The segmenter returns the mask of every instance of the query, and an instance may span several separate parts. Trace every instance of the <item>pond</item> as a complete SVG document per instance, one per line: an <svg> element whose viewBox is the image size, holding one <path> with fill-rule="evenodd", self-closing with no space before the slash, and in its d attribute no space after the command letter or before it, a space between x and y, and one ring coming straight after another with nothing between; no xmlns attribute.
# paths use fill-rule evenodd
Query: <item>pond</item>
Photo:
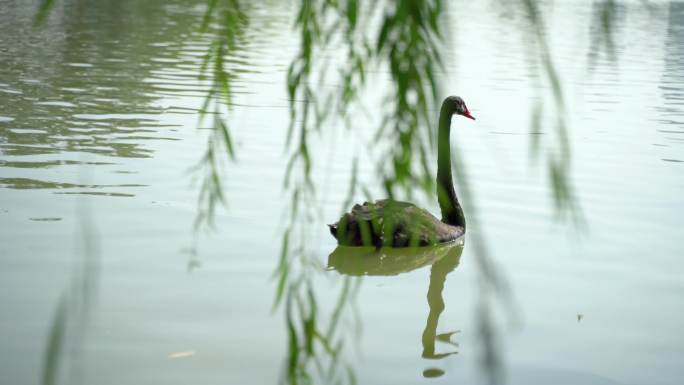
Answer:
<svg viewBox="0 0 684 385"><path fill-rule="evenodd" d="M335 122L311 137L316 215L298 219L307 223L298 242L306 247L306 261L294 268L305 281L300 288L295 280L277 304L279 263L292 190L284 185L290 107L285 78L300 41L293 27L297 3L268 0L245 8L249 20L227 62L231 72L231 108L225 111L236 158L220 169L227 207L217 209L214 229L194 229L211 118L199 119L210 83L197 77L213 37L199 30L207 4L201 1L58 1L40 27L33 26L37 3L0 0L0 371L6 384L65 383L114 384L271 384L284 381L302 335L292 319L317 321L341 345L327 346L315 335L312 361L294 360L320 383L355 379L360 384L472 383L486 379L487 371L499 370L495 380L515 384L679 384L684 374L683 244L678 243L684 201L684 2L618 2L614 61L604 55L592 56L591 3L558 2L548 7L547 36L563 89L573 197L571 213L557 211L546 161L554 146L556 104L548 86L535 75L539 64L530 59L521 26L495 4L461 2L449 9L444 70L437 74L445 93L462 95L477 121L453 118L452 146L468 174L467 217L478 222L460 243L415 251L372 250L360 257L339 251L325 224L338 220L348 194L354 158L359 157L358 176L381 194L373 153L389 143L372 143L386 89L392 85L390 75L378 70L362 99L369 111L355 115L353 130ZM483 288L483 244L502 285L500 295ZM289 313L288 300L316 302L309 316ZM437 200L418 196L419 204L438 214ZM342 61L345 53L332 50L325 54ZM533 124L537 106L543 124ZM334 89L339 84L323 83L321 89ZM537 156L531 148L541 140Z"/></svg>

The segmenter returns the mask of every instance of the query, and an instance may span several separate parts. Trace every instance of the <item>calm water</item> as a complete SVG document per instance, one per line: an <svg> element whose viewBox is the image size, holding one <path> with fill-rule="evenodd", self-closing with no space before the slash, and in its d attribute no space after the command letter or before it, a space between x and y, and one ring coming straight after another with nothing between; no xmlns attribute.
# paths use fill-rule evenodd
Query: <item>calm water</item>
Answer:
<svg viewBox="0 0 684 385"><path fill-rule="evenodd" d="M198 187L189 168L198 162L206 147L206 130L198 130L198 112L209 84L196 77L210 37L198 33L204 3L172 1L59 2L41 29L30 27L36 6L22 1L0 0L0 361L2 384L40 383L54 325L65 325L58 365L62 383L121 384L276 384L287 359L287 329L282 308L272 312L276 284L272 277L277 264L289 193L282 191L285 134L289 115L284 78L298 41L291 31L294 5L276 0L247 9L251 21L229 63L234 70L234 105L229 118L239 159L226 170L228 209L218 212L216 231L193 237ZM517 24L492 4L463 4L451 14L446 72L440 75L446 93L462 95L478 121L457 120L452 142L466 165L481 233L510 285L516 316L511 316L500 302L493 302L500 352L509 384L679 384L684 375L683 245L680 241L684 199L684 3L657 2L648 10L637 2L620 3L616 38L617 64L599 54L590 72L591 6L582 2L562 2L549 9L549 38L563 83L572 152L572 179L585 224L577 226L556 219L544 156L530 157L531 135L542 136L542 148L553 147L553 124L541 124L541 135L530 127L530 110L542 99L544 122L553 122L554 104L549 91L533 77L537 63L529 62ZM479 377L478 269L467 237L464 247L426 252L419 260L388 254L384 261L365 260L356 297L346 308L339 331L345 344L342 356L361 384L474 383ZM363 147L379 121L372 113L359 119L353 136L339 127L313 140L320 214L305 242L323 267L336 246L323 224L338 217L349 186L352 154L374 152ZM318 302L325 311L334 303L347 274L359 275L358 266L330 262L337 268L312 277ZM379 72L366 98L372 104L389 87L389 75ZM375 163L360 162L360 177L371 182ZM60 303L68 303L69 312L60 312ZM423 202L435 213L435 202ZM450 339L433 336L451 332Z"/></svg>

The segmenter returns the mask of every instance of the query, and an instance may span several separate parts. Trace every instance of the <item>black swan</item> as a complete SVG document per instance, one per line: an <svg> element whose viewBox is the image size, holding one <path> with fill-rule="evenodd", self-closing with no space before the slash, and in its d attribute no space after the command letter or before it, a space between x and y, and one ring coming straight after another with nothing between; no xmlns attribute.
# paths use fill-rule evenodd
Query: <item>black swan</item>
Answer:
<svg viewBox="0 0 684 385"><path fill-rule="evenodd" d="M350 213L345 213L336 224L329 225L331 234L337 239L340 245L349 246L389 246L394 247L423 246L454 241L463 235L466 227L464 214L456 196L452 180L450 146L450 131L452 115L457 114L474 120L461 97L449 96L442 103L439 118L438 145L437 195L442 215L441 221L425 210L418 207L411 203L396 201L390 199L380 200L373 203L366 202L362 205L355 204Z"/></svg>

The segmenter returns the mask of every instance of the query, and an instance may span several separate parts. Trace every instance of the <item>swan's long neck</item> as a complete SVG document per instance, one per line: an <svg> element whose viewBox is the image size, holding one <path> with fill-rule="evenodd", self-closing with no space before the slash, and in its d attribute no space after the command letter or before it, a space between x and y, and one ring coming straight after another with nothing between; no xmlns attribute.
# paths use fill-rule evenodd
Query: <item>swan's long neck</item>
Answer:
<svg viewBox="0 0 684 385"><path fill-rule="evenodd" d="M451 163L450 140L450 132L452 112L446 104L441 107L439 119L438 146L437 194L442 216L442 222L455 226L461 226L465 229L465 218L461 207L458 201L453 184Z"/></svg>

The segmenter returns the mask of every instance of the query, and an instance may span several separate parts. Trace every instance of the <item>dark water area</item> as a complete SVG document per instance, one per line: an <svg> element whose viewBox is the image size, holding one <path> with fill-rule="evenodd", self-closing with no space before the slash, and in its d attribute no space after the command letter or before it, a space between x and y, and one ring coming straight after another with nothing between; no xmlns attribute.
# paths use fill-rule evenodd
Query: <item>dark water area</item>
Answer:
<svg viewBox="0 0 684 385"><path fill-rule="evenodd" d="M57 1L42 26L33 27L37 3L0 0L0 337L0 376L3 384L36 384L52 373L57 383L124 384L223 383L266 384L279 382L287 366L289 331L282 305L273 310L277 287L275 276L290 196L283 189L286 133L290 116L285 77L299 40L292 28L297 4L278 1L253 3L244 10L250 19L225 61L233 74L231 109L225 109L237 156L223 171L227 208L218 210L214 231L194 233L199 185L194 167L206 151L209 123L198 118L211 82L198 76L213 34L199 32L206 5L203 1ZM619 2L615 39L616 62L593 50L592 3L572 1L546 6L548 37L563 89L572 160L571 177L581 222L558 220L544 156L556 147L552 91L534 75L539 63L529 60L524 38L506 12L487 2L450 8L445 69L437 75L446 93L462 95L478 121L455 118L451 144L469 175L469 219L476 215L479 227L469 230L463 243L408 253L385 251L368 258L339 251L325 224L337 220L347 196L353 157L360 154L359 178L370 183L375 177L374 130L381 117L372 112L355 114L354 131L335 124L311 140L317 211L303 239L315 273L310 278L322 322L332 322L340 292L355 292L342 311L335 334L345 345L339 352L340 372L351 372L361 384L473 383L482 378L481 278L472 237L481 235L509 286L511 305L492 299L493 328L507 384L679 384L684 374L683 246L679 241L684 199L684 2ZM369 74L372 86L361 97L367 107L381 103L392 78L381 70ZM418 197L420 205L438 214L437 201ZM541 101L542 125L534 127L532 112ZM331 61L344 60L343 52L324 52ZM540 141L541 156L531 156L534 140ZM319 85L326 91L340 86L334 82ZM317 344L322 361L331 357Z"/></svg>

